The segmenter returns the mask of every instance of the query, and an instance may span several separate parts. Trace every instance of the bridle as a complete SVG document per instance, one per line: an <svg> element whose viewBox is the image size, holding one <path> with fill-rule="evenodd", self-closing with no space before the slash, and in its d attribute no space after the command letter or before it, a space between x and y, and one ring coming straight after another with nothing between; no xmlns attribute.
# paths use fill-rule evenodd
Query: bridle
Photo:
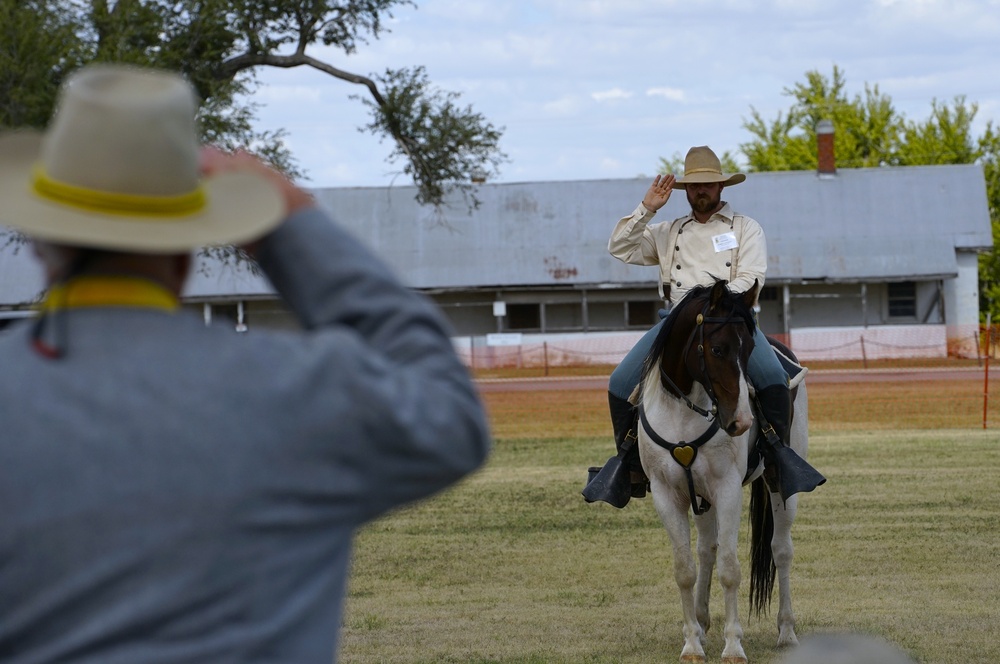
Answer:
<svg viewBox="0 0 1000 664"><path fill-rule="evenodd" d="M707 301L701 312L696 316L695 323L682 350L682 357L686 358L697 336L697 351L701 378L698 382L702 384L712 403L711 409L707 410L692 402L666 373L660 363L659 369L661 385L668 391L684 401L688 407L709 420L708 429L693 441L669 442L656 433L649 423L641 400L638 407L641 424L652 441L667 450L675 461L684 469L688 485L692 508L695 515L702 515L712 507L705 498L697 496L695 492L691 467L701 446L713 438L721 427L717 419L718 399L715 393L705 357L706 323L716 323L721 327L728 324L745 322L741 316L734 316L736 309L735 304L726 317L714 316L707 316L710 305Z"/></svg>

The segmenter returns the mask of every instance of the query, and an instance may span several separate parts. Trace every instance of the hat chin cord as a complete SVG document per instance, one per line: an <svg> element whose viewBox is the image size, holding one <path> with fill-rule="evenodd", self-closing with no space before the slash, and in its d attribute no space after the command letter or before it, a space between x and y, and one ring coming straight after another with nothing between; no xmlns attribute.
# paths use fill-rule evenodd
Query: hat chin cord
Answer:
<svg viewBox="0 0 1000 664"><path fill-rule="evenodd" d="M82 274L100 251L91 249L73 248L76 253L66 270L49 284L49 292L42 310L32 328L31 341L33 349L47 359L59 359L65 356L68 340L68 323L64 313L68 290L65 286L71 279ZM53 286L62 286L53 290ZM52 298L54 292L56 297Z"/></svg>

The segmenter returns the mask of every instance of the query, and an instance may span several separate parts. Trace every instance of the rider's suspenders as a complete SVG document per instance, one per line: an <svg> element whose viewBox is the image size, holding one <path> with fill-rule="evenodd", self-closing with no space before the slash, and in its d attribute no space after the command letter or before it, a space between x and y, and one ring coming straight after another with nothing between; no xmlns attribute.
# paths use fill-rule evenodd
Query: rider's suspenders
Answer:
<svg viewBox="0 0 1000 664"><path fill-rule="evenodd" d="M677 237L684 226L695 221L692 217L679 224L684 217L680 217L670 223L667 238L667 249L669 256L667 261L666 280L664 280L663 263L661 259L661 266L659 278L659 287L662 298L669 304L671 283L670 274L673 264L674 256L677 246ZM734 214L730 227L736 236L738 246L730 250L730 271L729 282L732 283L736 279L738 268L738 250L741 243L745 222L745 216L740 214Z"/></svg>

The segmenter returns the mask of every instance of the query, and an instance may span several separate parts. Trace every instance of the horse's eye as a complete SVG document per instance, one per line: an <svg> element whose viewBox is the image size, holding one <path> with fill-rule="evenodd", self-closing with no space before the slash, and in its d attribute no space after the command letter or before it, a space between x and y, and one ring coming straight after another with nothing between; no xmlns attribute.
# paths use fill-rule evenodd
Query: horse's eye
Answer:
<svg viewBox="0 0 1000 664"><path fill-rule="evenodd" d="M720 346L712 346L711 349L713 356L722 358L723 354L723 348Z"/></svg>

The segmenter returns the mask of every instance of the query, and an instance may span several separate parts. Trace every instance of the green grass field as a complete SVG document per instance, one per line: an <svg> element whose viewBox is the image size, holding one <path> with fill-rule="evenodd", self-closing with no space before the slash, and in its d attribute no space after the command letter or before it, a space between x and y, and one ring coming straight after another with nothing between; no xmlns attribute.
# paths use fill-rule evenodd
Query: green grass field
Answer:
<svg viewBox="0 0 1000 664"><path fill-rule="evenodd" d="M342 661L352 663L636 663L677 661L682 644L680 610L667 537L648 499L634 500L623 510L585 503L579 494L589 465L599 465L612 451L608 434L562 437L555 426L548 437L499 437L487 467L447 493L378 521L359 534L341 647ZM829 478L827 484L802 498L794 535L793 598L800 637L815 632L850 631L881 635L923 663L967 663L1000 661L1000 646L994 636L1000 615L1000 433L980 430L821 431L812 434L810 461ZM773 614L762 621L747 619L745 572L740 611L745 633L744 646L751 662L773 662L779 657ZM717 583L706 650L710 661L720 661L722 602ZM747 532L740 534L745 571ZM594 395L577 394L591 409ZM496 420L497 431L512 431Z"/></svg>

